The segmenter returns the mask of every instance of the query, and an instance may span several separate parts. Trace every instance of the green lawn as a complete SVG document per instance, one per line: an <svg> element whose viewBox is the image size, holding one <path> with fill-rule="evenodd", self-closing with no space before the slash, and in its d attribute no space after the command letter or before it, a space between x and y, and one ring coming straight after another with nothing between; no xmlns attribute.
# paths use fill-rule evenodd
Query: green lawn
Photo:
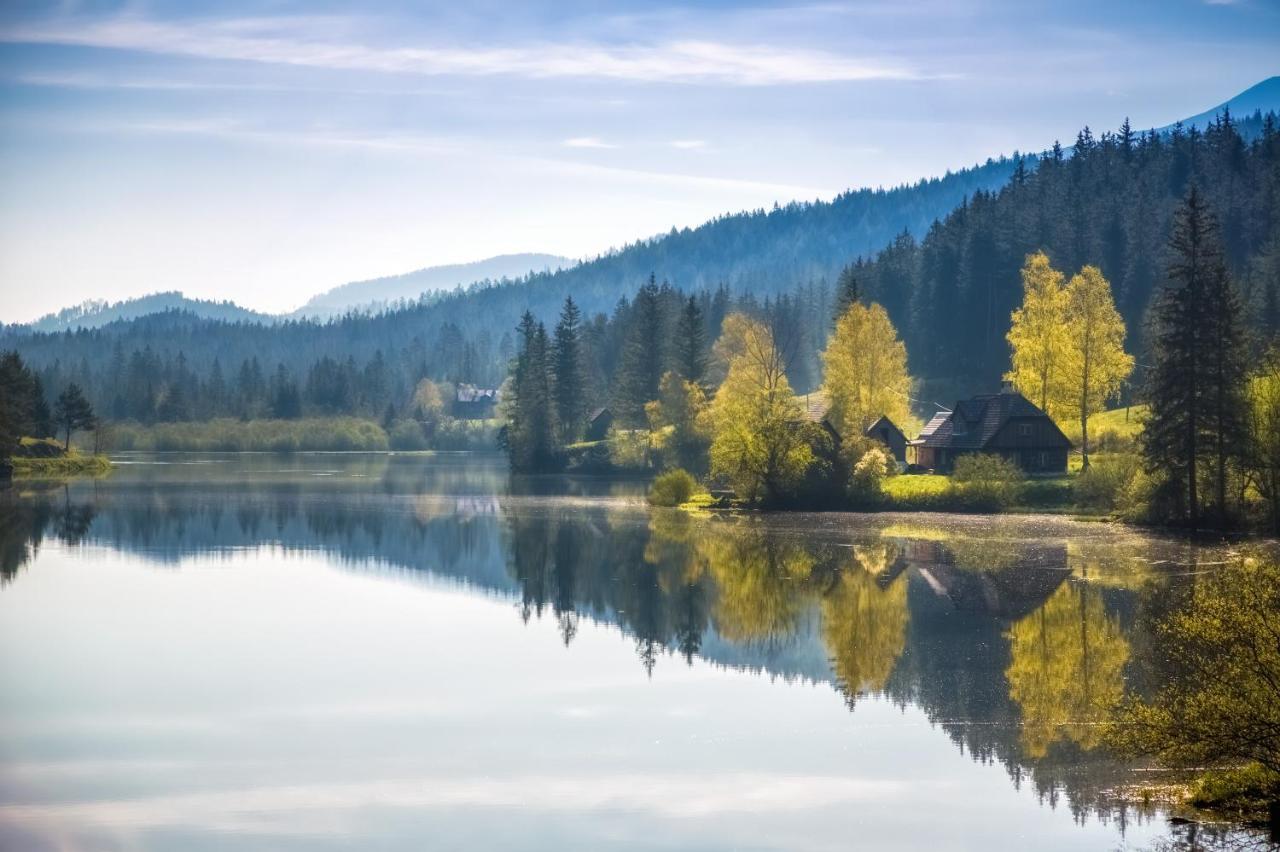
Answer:
<svg viewBox="0 0 1280 852"><path fill-rule="evenodd" d="M893 501L908 500L928 497L944 493L948 489L950 481L948 477L942 475L920 474L904 474L891 477L885 480L883 486L884 493Z"/></svg>
<svg viewBox="0 0 1280 852"><path fill-rule="evenodd" d="M1147 409L1146 404L1139 404L1126 408L1114 409L1099 413L1090 418L1089 425L1091 445L1111 437L1121 439L1134 439L1139 435ZM1078 443L1080 439L1080 429L1077 423L1058 424L1072 441Z"/></svg>

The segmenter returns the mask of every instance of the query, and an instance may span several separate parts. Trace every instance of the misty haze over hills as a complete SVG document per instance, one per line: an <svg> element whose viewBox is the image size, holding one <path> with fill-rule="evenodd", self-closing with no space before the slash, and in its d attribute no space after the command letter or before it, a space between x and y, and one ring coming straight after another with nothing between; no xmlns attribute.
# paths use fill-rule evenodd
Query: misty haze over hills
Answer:
<svg viewBox="0 0 1280 852"><path fill-rule="evenodd" d="M483 281L521 278L530 273L552 272L572 266L577 262L572 259L551 254L519 253L497 256L475 262L428 267L404 274L348 283L315 296L289 316L325 318L354 310L380 310L402 300L415 300L425 293Z"/></svg>
<svg viewBox="0 0 1280 852"><path fill-rule="evenodd" d="M160 293L112 304L93 302L54 313L21 328L42 332L95 327L169 310L187 311L204 319L270 323L283 319L327 320L349 311L380 312L427 295L476 284L506 281L560 294L571 292L587 311L607 310L652 273L689 291L725 285L738 292L777 293L808 281L833 278L840 268L859 257L870 257L905 233L918 241L930 227L977 193L995 191L1006 185L1020 162L1033 169L1039 157L1013 155L910 185L888 189L849 190L828 202L801 202L721 216L704 224L640 240L581 263L557 255L534 253L502 255L470 263L429 267L404 274L348 283L317 295L291 314L266 315L228 303L188 298L177 292ZM1182 120L1184 127L1205 127L1227 107L1246 141L1261 131L1260 113L1280 111L1280 76L1270 77L1209 110ZM544 302L530 291L529 305Z"/></svg>

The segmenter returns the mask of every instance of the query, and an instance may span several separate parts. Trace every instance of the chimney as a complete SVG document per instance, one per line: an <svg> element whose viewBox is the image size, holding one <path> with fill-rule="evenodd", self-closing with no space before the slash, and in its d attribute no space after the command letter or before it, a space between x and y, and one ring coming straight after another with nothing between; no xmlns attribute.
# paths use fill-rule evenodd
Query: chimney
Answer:
<svg viewBox="0 0 1280 852"><path fill-rule="evenodd" d="M1018 393L1013 382L1008 380L1002 382L1001 393L1007 395L1017 394Z"/></svg>

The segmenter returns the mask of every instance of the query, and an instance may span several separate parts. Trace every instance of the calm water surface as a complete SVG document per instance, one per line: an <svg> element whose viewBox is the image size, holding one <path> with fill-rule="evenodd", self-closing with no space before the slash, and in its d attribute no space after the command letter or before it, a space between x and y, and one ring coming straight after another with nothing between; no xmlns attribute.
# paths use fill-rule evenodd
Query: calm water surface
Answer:
<svg viewBox="0 0 1280 852"><path fill-rule="evenodd" d="M441 849L1141 849L1196 842L1161 811L1124 809L1110 791L1142 779L1141 768L1112 764L1098 750L1098 724L1125 687L1142 688L1151 641L1141 616L1223 555L1103 526L1054 520L832 515L700 519L644 505L642 485L627 482L509 479L501 458L334 455L280 456L133 456L109 480L17 488L0 497L0 845L4 850Z"/></svg>

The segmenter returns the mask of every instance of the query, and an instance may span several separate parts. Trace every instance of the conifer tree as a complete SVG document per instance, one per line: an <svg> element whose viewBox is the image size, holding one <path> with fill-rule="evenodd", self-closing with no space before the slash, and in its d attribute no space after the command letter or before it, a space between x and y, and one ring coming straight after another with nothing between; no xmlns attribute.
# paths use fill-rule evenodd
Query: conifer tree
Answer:
<svg viewBox="0 0 1280 852"><path fill-rule="evenodd" d="M92 407L77 384L71 382L58 398L55 407L55 420L65 433L64 450L69 450L70 438L74 431L93 428L96 422Z"/></svg>
<svg viewBox="0 0 1280 852"><path fill-rule="evenodd" d="M861 296L859 283L852 263L844 267L837 278L836 288L837 298L834 314L833 322L838 322L846 313L850 306L858 302Z"/></svg>
<svg viewBox="0 0 1280 852"><path fill-rule="evenodd" d="M615 415L626 424L643 424L645 403L658 398L661 378L664 371L665 353L663 329L664 320L659 290L652 275L649 281L641 287L630 307L627 332L615 384Z"/></svg>
<svg viewBox="0 0 1280 852"><path fill-rule="evenodd" d="M705 333L703 315L695 296L690 295L686 300L677 323L674 345L674 367L679 376L686 382L701 383L706 373Z"/></svg>
<svg viewBox="0 0 1280 852"><path fill-rule="evenodd" d="M1144 452L1149 469L1167 474L1173 486L1173 516L1195 528L1201 522L1202 498L1198 485L1208 466L1213 475L1218 526L1226 525L1228 465L1237 449L1245 445L1245 409L1246 349L1240 302L1225 266L1216 220L1198 189L1194 185L1176 214L1169 246L1172 257L1167 274L1167 283L1154 308L1153 363L1145 392L1151 409L1144 433Z"/></svg>
<svg viewBox="0 0 1280 852"><path fill-rule="evenodd" d="M585 376L582 359L581 324L581 312L569 295L565 300L554 334L553 372L556 413L562 440L567 443L577 439L581 431L586 411Z"/></svg>
<svg viewBox="0 0 1280 852"><path fill-rule="evenodd" d="M558 456L548 337L544 324L536 322L532 314L526 310L519 327L520 348L513 371L507 404L507 448L512 469L519 471L539 471L552 469L556 465Z"/></svg>

